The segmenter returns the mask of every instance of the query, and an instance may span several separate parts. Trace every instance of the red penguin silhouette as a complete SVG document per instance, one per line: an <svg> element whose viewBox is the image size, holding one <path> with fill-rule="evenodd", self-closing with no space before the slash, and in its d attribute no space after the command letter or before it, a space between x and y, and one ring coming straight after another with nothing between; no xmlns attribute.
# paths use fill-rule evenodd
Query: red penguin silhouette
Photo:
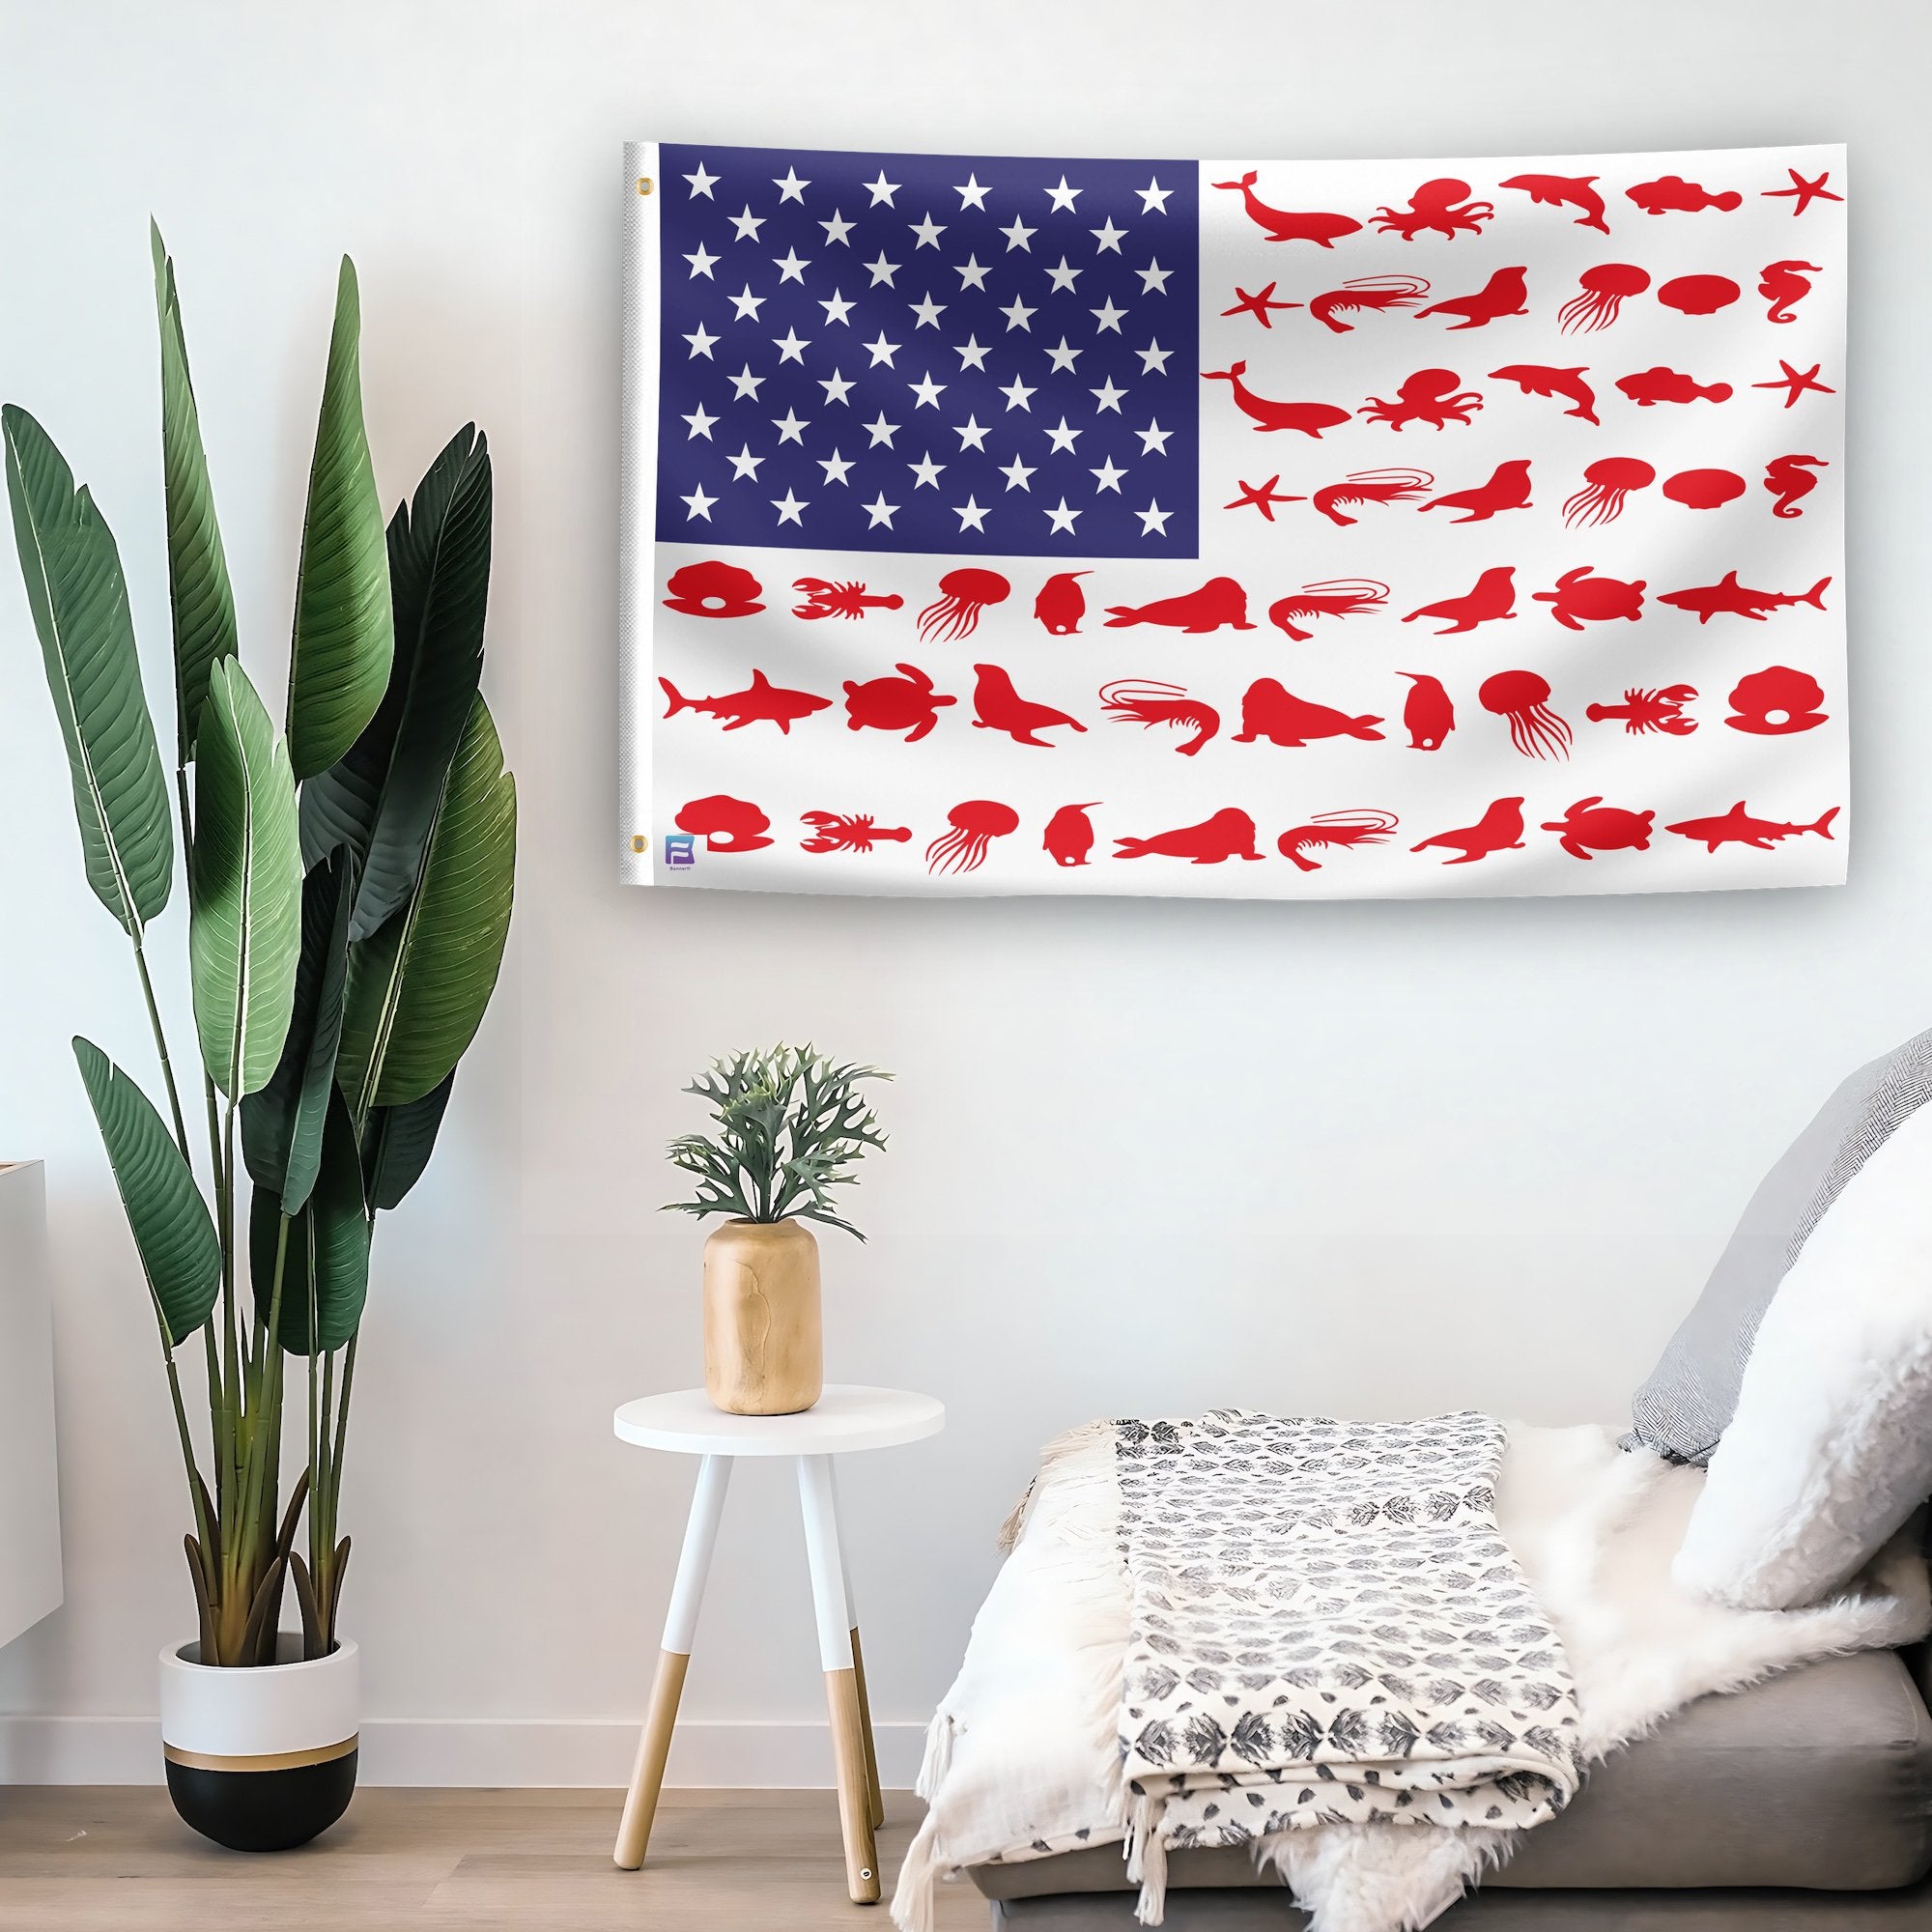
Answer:
<svg viewBox="0 0 1932 1932"><path fill-rule="evenodd" d="M976 711L975 727L1005 731L1018 744L1052 749L1052 742L1036 735L1041 729L1064 724L1083 733L1087 727L1066 713L1019 697L1009 673L998 665L979 664L974 667L977 676L974 698Z"/></svg>
<svg viewBox="0 0 1932 1932"><path fill-rule="evenodd" d="M1438 751L1456 724L1453 704L1439 679L1430 674L1397 672L1411 681L1412 688L1406 700L1403 717L1404 727L1410 733L1410 749Z"/></svg>
<svg viewBox="0 0 1932 1932"><path fill-rule="evenodd" d="M1316 739L1343 736L1367 741L1380 741L1384 734L1374 728L1382 719L1372 715L1351 717L1336 709L1297 698L1273 678L1260 678L1248 688L1242 701L1242 728L1233 742L1249 744L1263 737L1279 746L1297 749Z"/></svg>
<svg viewBox="0 0 1932 1932"><path fill-rule="evenodd" d="M1091 572L1081 570L1055 574L1041 588L1035 601L1034 615L1049 634L1055 636L1076 635L1086 610L1086 600L1078 580Z"/></svg>
<svg viewBox="0 0 1932 1932"><path fill-rule="evenodd" d="M1446 636L1468 632L1483 622L1513 618L1515 595L1512 566L1485 569L1470 592L1464 597L1448 599L1423 607L1404 616L1404 623L1420 618L1439 618L1447 620L1448 628L1434 635Z"/></svg>
<svg viewBox="0 0 1932 1932"><path fill-rule="evenodd" d="M1246 595L1241 585L1230 577L1215 577L1195 591L1135 607L1107 607L1106 628L1118 628L1148 624L1179 629L1190 634L1208 633L1225 626L1242 631L1255 628L1246 617Z"/></svg>
<svg viewBox="0 0 1932 1932"><path fill-rule="evenodd" d="M1115 858L1131 859L1152 855L1186 859L1197 865L1218 864L1233 858L1258 862L1263 857L1256 848L1256 827L1246 811L1232 808L1217 811L1205 821L1143 838L1117 837Z"/></svg>
<svg viewBox="0 0 1932 1932"><path fill-rule="evenodd" d="M1448 865L1471 864L1498 850L1521 849L1525 826L1521 810L1523 800L1519 797L1495 799L1475 825L1449 830L1427 838L1411 848L1414 853L1436 847L1456 851L1460 856L1444 862Z"/></svg>
<svg viewBox="0 0 1932 1932"><path fill-rule="evenodd" d="M1042 846L1059 867L1079 867L1087 864L1096 838L1088 814L1100 802L1065 805L1055 812L1045 828Z"/></svg>
<svg viewBox="0 0 1932 1932"><path fill-rule="evenodd" d="M1420 506L1424 512L1437 507L1450 507L1466 513L1453 520L1456 524L1487 521L1502 511L1530 507L1530 460L1507 460L1498 465L1487 483L1479 487L1439 497Z"/></svg>
<svg viewBox="0 0 1932 1932"><path fill-rule="evenodd" d="M1507 267L1496 270L1481 291L1469 296L1443 300L1416 311L1416 320L1443 314L1463 318L1453 325L1451 332L1483 327L1499 318L1527 315L1525 270L1523 267Z"/></svg>

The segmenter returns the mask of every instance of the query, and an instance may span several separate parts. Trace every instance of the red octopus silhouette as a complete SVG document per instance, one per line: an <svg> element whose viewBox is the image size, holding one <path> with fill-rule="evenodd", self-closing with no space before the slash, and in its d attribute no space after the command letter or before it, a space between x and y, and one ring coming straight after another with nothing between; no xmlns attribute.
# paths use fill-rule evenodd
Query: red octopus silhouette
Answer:
<svg viewBox="0 0 1932 1932"><path fill-rule="evenodd" d="M1828 722L1823 709L1824 688L1809 674L1784 666L1775 666L1744 677L1728 696L1733 714L1723 721L1730 727L1752 735L1778 736L1804 732Z"/></svg>
<svg viewBox="0 0 1932 1932"><path fill-rule="evenodd" d="M1235 181L1212 184L1216 189L1240 192L1247 214L1264 231L1266 240L1277 242L1305 241L1329 249L1336 240L1361 231L1362 223L1349 216L1326 213L1299 213L1275 209L1263 201L1253 192L1259 172L1251 169Z"/></svg>
<svg viewBox="0 0 1932 1932"><path fill-rule="evenodd" d="M1812 289L1809 276L1823 272L1822 266L1792 259L1773 262L1764 269L1756 293L1768 301L1768 320L1774 324L1789 324L1797 320L1792 310Z"/></svg>
<svg viewBox="0 0 1932 1932"><path fill-rule="evenodd" d="M1087 727L1073 717L1053 707L1021 698L1009 673L996 664L976 664L975 726L1006 733L1017 744L1052 750L1053 742L1037 734L1042 730L1063 725L1084 734Z"/></svg>
<svg viewBox="0 0 1932 1932"><path fill-rule="evenodd" d="M1386 843L1399 825L1397 814L1378 809L1358 807L1314 814L1310 821L1283 832L1276 848L1305 873L1321 869L1321 863L1303 856L1310 849L1350 849L1359 846Z"/></svg>
<svg viewBox="0 0 1932 1932"><path fill-rule="evenodd" d="M1617 320L1624 301L1647 291L1652 281L1648 271L1632 264L1604 264L1585 269L1579 275L1579 293L1564 303L1558 311L1559 326L1563 333L1591 332L1607 327Z"/></svg>
<svg viewBox="0 0 1932 1932"><path fill-rule="evenodd" d="M1308 315L1333 332L1351 332L1353 324L1337 319L1342 315L1385 311L1412 307L1430 292L1430 282L1422 277L1393 273L1352 278L1337 289L1318 294L1307 303Z"/></svg>
<svg viewBox="0 0 1932 1932"><path fill-rule="evenodd" d="M717 854L750 852L769 846L775 841L763 836L772 822L755 804L722 793L690 801L675 813L674 823L682 830L703 838L706 851Z"/></svg>
<svg viewBox="0 0 1932 1932"><path fill-rule="evenodd" d="M1236 360L1221 372L1202 372L1203 380L1226 381L1231 384L1236 408L1253 419L1257 432L1297 431L1319 440L1323 429L1335 428L1350 420L1350 412L1325 404L1307 402L1283 402L1265 398L1247 388L1243 381L1247 366L1245 360Z"/></svg>
<svg viewBox="0 0 1932 1932"><path fill-rule="evenodd" d="M1816 488L1819 478L1810 471L1830 466L1826 459L1801 454L1779 456L1767 464L1762 487L1774 494L1773 515L1783 519L1794 518L1803 514L1798 504Z"/></svg>
<svg viewBox="0 0 1932 1932"><path fill-rule="evenodd" d="M1256 827L1246 811L1231 808L1217 811L1202 822L1145 838L1116 838L1115 859L1135 859L1146 856L1162 856L1185 859L1196 865L1221 864L1231 859L1259 862L1262 856L1256 848Z"/></svg>
<svg viewBox="0 0 1932 1932"><path fill-rule="evenodd" d="M1581 566L1564 573L1551 591L1533 593L1535 600L1549 603L1553 619L1568 630L1580 631L1586 622L1621 619L1635 621L1640 618L1644 580L1627 582L1595 574L1589 566Z"/></svg>
<svg viewBox="0 0 1932 1932"><path fill-rule="evenodd" d="M1534 204L1551 206L1571 206L1581 210L1574 224L1607 235L1609 231L1605 218L1605 204L1594 185L1599 177L1566 177L1545 174L1523 174L1502 181L1500 187L1526 192Z"/></svg>
<svg viewBox="0 0 1932 1932"><path fill-rule="evenodd" d="M1276 601L1268 610L1269 620L1295 641L1309 641L1313 634L1296 626L1295 618L1343 617L1384 610L1390 586L1372 580L1329 580L1304 585L1300 591Z"/></svg>
<svg viewBox="0 0 1932 1932"><path fill-rule="evenodd" d="M961 873L979 869L985 862L991 840L1013 833L1020 823L1016 810L1002 802L970 799L955 806L948 813L950 830L933 840L925 849L929 874Z"/></svg>
<svg viewBox="0 0 1932 1932"><path fill-rule="evenodd" d="M1735 190L1711 191L1678 175L1665 175L1654 181L1639 184L1626 190L1627 197L1647 214L1658 215L1672 212L1694 213L1710 210L1732 212L1742 205L1743 196Z"/></svg>
<svg viewBox="0 0 1932 1932"><path fill-rule="evenodd" d="M908 842L913 835L908 827L880 827L872 814L844 814L815 810L801 813L801 822L812 828L812 836L801 841L801 849L809 853L819 854L840 851L869 853L880 842Z"/></svg>
<svg viewBox="0 0 1932 1932"><path fill-rule="evenodd" d="M1454 851L1461 855L1443 862L1447 865L1472 864L1498 851L1521 849L1525 828L1521 809L1524 802L1520 796L1494 800L1475 825L1453 829L1425 838L1410 849L1418 853L1435 847Z"/></svg>
<svg viewBox="0 0 1932 1932"><path fill-rule="evenodd" d="M1600 526L1616 520L1622 514L1628 494L1647 488L1656 478L1655 467L1638 458L1615 457L1599 459L1584 468L1584 485L1564 501L1563 521L1568 527Z"/></svg>
<svg viewBox="0 0 1932 1932"><path fill-rule="evenodd" d="M1697 697L1696 688L1681 683L1659 688L1627 687L1620 704L1592 703L1586 707L1585 716L1591 722L1623 722L1627 735L1641 736L1655 731L1676 736L1688 736L1697 729L1696 721L1683 715L1682 706Z"/></svg>
<svg viewBox="0 0 1932 1932"><path fill-rule="evenodd" d="M1562 399L1574 405L1563 412L1595 425L1600 422L1595 411L1595 392L1583 379L1587 367L1563 368L1533 364L1512 364L1489 373L1491 380L1514 382L1523 394Z"/></svg>
<svg viewBox="0 0 1932 1932"><path fill-rule="evenodd" d="M1447 599L1419 608L1404 616L1404 623L1423 618L1446 619L1447 628L1434 635L1446 636L1466 633L1481 623L1514 618L1514 567L1504 566L1485 570L1469 593L1463 597Z"/></svg>
<svg viewBox="0 0 1932 1932"><path fill-rule="evenodd" d="M1369 422L1383 424L1398 432L1408 422L1427 422L1439 430L1448 423L1467 424L1484 404L1479 391L1459 389L1460 377L1454 370L1431 368L1412 373L1400 386L1397 399L1392 402L1371 395L1359 412Z"/></svg>
<svg viewBox="0 0 1932 1932"><path fill-rule="evenodd" d="M1520 459L1501 462L1483 486L1438 497L1421 506L1425 512L1445 506L1465 513L1451 520L1457 524L1487 522L1499 513L1530 506L1530 460Z"/></svg>
<svg viewBox="0 0 1932 1932"><path fill-rule="evenodd" d="M1461 234L1480 234L1484 223L1495 217L1493 205L1487 201L1469 201L1470 184L1456 178L1435 178L1421 185L1402 212L1386 207L1378 210L1371 224L1380 232L1400 235L1410 242L1423 232L1433 232L1450 240Z"/></svg>
<svg viewBox="0 0 1932 1932"><path fill-rule="evenodd" d="M1526 269L1519 266L1496 269L1481 290L1470 296L1442 300L1417 311L1416 320L1444 315L1463 318L1452 325L1450 333L1484 327L1497 319L1527 315Z"/></svg>
<svg viewBox="0 0 1932 1932"><path fill-rule="evenodd" d="M950 572L938 580L939 599L921 611L918 622L920 638L924 641L960 639L972 634L984 608L1003 602L1010 592L1009 581L996 571L969 566Z"/></svg>
<svg viewBox="0 0 1932 1932"><path fill-rule="evenodd" d="M1089 814L1100 802L1092 801L1064 806L1055 811L1044 831L1042 848L1062 867L1086 866L1095 841L1095 835Z"/></svg>
<svg viewBox="0 0 1932 1932"><path fill-rule="evenodd" d="M1359 520L1339 513L1343 508L1411 501L1426 495L1435 482L1433 473L1419 469L1388 468L1352 472L1342 482L1318 488L1309 498L1315 510L1339 526L1351 526Z"/></svg>
<svg viewBox="0 0 1932 1932"><path fill-rule="evenodd" d="M1740 286L1729 278L1714 274L1694 274L1676 278L1663 284L1658 291L1658 301L1690 316L1699 316L1714 313L1737 301L1742 294Z"/></svg>
<svg viewBox="0 0 1932 1932"><path fill-rule="evenodd" d="M1705 468L1677 472L1664 482L1662 494L1667 498L1691 509L1708 509L1720 507L1744 495L1745 480L1732 471L1719 468Z"/></svg>
<svg viewBox="0 0 1932 1932"><path fill-rule="evenodd" d="M1190 697L1182 687L1159 680L1116 680L1100 688L1098 696L1108 715L1119 722L1138 724L1147 729L1162 724L1194 734L1173 748L1182 755L1194 755L1220 731L1220 715L1213 707Z"/></svg>
<svg viewBox="0 0 1932 1932"><path fill-rule="evenodd" d="M1484 708L1507 720L1511 744L1524 756L1540 759L1568 759L1573 736L1570 725L1548 705L1552 691L1547 681L1534 672L1519 669L1499 672L1485 680L1479 689L1478 697Z"/></svg>

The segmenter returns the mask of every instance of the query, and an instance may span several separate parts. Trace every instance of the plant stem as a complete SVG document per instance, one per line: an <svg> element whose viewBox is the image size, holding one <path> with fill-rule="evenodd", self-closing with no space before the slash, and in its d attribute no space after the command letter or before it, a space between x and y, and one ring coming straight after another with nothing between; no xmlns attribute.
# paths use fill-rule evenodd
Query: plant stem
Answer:
<svg viewBox="0 0 1932 1932"><path fill-rule="evenodd" d="M146 959L143 940L136 938L133 943L134 957L167 1094L176 1140L185 1161L189 1158L188 1143L176 1082L157 1003Z"/></svg>

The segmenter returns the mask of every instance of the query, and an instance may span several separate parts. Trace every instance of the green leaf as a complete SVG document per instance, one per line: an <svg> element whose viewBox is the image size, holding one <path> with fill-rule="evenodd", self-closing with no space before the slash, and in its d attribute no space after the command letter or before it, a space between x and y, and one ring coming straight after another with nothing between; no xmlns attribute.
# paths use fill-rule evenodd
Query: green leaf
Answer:
<svg viewBox="0 0 1932 1932"><path fill-rule="evenodd" d="M221 1276L221 1252L213 1224L187 1164L165 1124L139 1086L86 1038L75 1037L73 1048L159 1320L171 1347L178 1346L205 1323L217 1296Z"/></svg>
<svg viewBox="0 0 1932 1932"><path fill-rule="evenodd" d="M173 267L157 227L151 223L161 358L163 469L176 683L179 763L192 759L213 664L238 652L237 620L188 366Z"/></svg>
<svg viewBox="0 0 1932 1932"><path fill-rule="evenodd" d="M344 1100L336 1093L331 1101L323 1137L319 1177L305 1207L291 1218L284 1257L277 1340L288 1352L302 1355L342 1347L355 1335L366 1298L370 1238L355 1133ZM271 1187L255 1187L250 1209L250 1274L258 1314L266 1324L271 1305L283 1203Z"/></svg>
<svg viewBox="0 0 1932 1932"><path fill-rule="evenodd" d="M197 743L195 833L190 870L190 955L193 1001L204 1065L219 1090L233 1100L262 1089L274 1073L289 1029L300 945L302 882L295 792L287 752L237 658L215 664Z"/></svg>
<svg viewBox="0 0 1932 1932"><path fill-rule="evenodd" d="M342 759L303 786L301 810L304 854L309 863L337 843L348 843L362 859L352 937L365 939L400 908L413 887L447 773L479 688L491 558L492 475L486 440L469 424L446 445L420 483L412 504L399 507L386 532L396 640L388 687L374 719Z"/></svg>
<svg viewBox="0 0 1932 1932"><path fill-rule="evenodd" d="M292 1014L280 1060L269 1083L242 1104L242 1144L249 1175L260 1185L276 1190L291 1214L303 1207L317 1179L328 1096L333 1092L346 978L355 861L351 854L339 850L308 872L302 885L300 944Z"/></svg>
<svg viewBox="0 0 1932 1932"><path fill-rule="evenodd" d="M352 747L378 708L388 679L393 650L390 588L384 529L363 421L359 371L359 303L355 269L344 257L308 494L298 572L289 693L288 736L293 768L300 780L325 771Z"/></svg>
<svg viewBox="0 0 1932 1932"><path fill-rule="evenodd" d="M66 749L90 887L135 940L164 907L171 890L174 854L168 792L142 684L125 581L115 540L85 488L76 492L70 469L39 422L11 404L0 412L9 495L21 570Z"/></svg>
<svg viewBox="0 0 1932 1932"><path fill-rule="evenodd" d="M363 1137L364 1186L371 1209L385 1210L396 1208L420 1178L429 1161L453 1087L454 1070L437 1087L418 1099L396 1106L374 1108Z"/></svg>
<svg viewBox="0 0 1932 1932"><path fill-rule="evenodd" d="M477 1030L497 976L511 914L515 862L516 794L487 705L476 697L427 844L416 889L406 906L376 934L352 949L339 1080L356 1118L365 1121L373 1106L405 1104L430 1093L453 1070Z"/></svg>

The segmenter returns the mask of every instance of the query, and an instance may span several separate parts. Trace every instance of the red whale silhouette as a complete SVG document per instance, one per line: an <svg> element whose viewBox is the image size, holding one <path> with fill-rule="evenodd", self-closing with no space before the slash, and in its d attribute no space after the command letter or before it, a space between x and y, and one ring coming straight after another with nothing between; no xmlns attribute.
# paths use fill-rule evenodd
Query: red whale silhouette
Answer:
<svg viewBox="0 0 1932 1932"><path fill-rule="evenodd" d="M974 667L977 676L975 692L976 727L1006 732L1017 744L1052 749L1052 741L1037 736L1037 731L1062 724L1083 733L1087 727L1067 713L1019 697L1009 673L996 664L979 664Z"/></svg>
<svg viewBox="0 0 1932 1932"><path fill-rule="evenodd" d="M1514 618L1515 591L1512 566L1485 569L1471 591L1463 597L1447 599L1419 608L1404 616L1404 623L1421 618L1439 618L1447 620L1447 628L1434 635L1444 636L1467 633L1483 622Z"/></svg>
<svg viewBox="0 0 1932 1932"><path fill-rule="evenodd" d="M1242 730L1233 738L1235 743L1251 743L1262 737L1281 747L1299 748L1314 740L1342 736L1366 741L1380 741L1384 734L1374 728L1383 721L1373 714L1351 717L1336 709L1297 698L1273 678L1261 678L1249 687L1242 700Z"/></svg>
<svg viewBox="0 0 1932 1932"><path fill-rule="evenodd" d="M1254 820L1244 810L1231 808L1217 811L1205 821L1146 838L1116 838L1116 859L1162 856L1186 859L1197 865L1218 864L1234 858L1260 862Z"/></svg>
<svg viewBox="0 0 1932 1932"><path fill-rule="evenodd" d="M1247 367L1245 360L1236 360L1222 372L1202 372L1203 379L1230 382L1237 408L1254 420L1258 433L1283 430L1299 431L1319 440L1323 429L1335 428L1351 420L1350 412L1321 403L1274 401L1255 394L1241 382Z"/></svg>
<svg viewBox="0 0 1932 1932"><path fill-rule="evenodd" d="M1225 626L1241 631L1256 628L1247 620L1245 592L1236 580L1217 576L1195 591L1135 607L1107 607L1106 628L1119 628L1149 624L1178 629L1189 634L1203 634Z"/></svg>
<svg viewBox="0 0 1932 1932"><path fill-rule="evenodd" d="M1346 215L1324 213L1298 213L1272 208L1253 192L1259 171L1248 170L1236 181L1213 184L1214 188L1240 192L1247 215L1265 231L1267 240L1278 242L1307 241L1327 250L1337 239L1361 231L1362 223Z"/></svg>

